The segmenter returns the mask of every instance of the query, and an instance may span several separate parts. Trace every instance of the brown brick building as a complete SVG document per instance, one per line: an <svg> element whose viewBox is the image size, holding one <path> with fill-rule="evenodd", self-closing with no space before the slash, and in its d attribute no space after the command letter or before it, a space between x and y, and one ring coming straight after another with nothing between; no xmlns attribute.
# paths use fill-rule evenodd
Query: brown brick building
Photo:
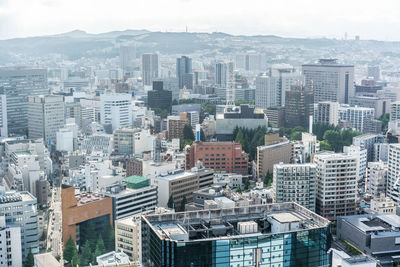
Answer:
<svg viewBox="0 0 400 267"><path fill-rule="evenodd" d="M189 124L189 120L186 113L181 113L180 116L168 116L167 120L168 122L168 140L170 141L175 138L179 138L182 143L183 139L183 129L186 124Z"/></svg>
<svg viewBox="0 0 400 267"><path fill-rule="evenodd" d="M62 205L62 233L63 247L71 236L74 241L79 243L80 235L81 235L80 230L84 224L93 221L96 225L96 232L101 231L100 227L102 226L100 219L104 222L109 223L112 227L113 219L112 198L106 197L102 197L98 194L84 193L75 196L75 188L72 186L62 185L61 195Z"/></svg>
<svg viewBox="0 0 400 267"><path fill-rule="evenodd" d="M197 161L201 161L204 167L213 169L216 172L222 172L244 174L248 174L248 160L249 162L248 154L243 151L241 144L233 142L195 142L191 147L186 150L185 161L185 168L188 170L195 167Z"/></svg>

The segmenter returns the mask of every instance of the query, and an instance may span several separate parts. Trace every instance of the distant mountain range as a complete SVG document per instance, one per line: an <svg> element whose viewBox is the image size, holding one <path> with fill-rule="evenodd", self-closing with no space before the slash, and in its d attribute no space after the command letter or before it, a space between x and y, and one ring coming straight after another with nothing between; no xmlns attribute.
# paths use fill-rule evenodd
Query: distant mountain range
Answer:
<svg viewBox="0 0 400 267"><path fill-rule="evenodd" d="M135 30L115 31L97 34L92 34L79 30L75 30L70 32L53 35L0 40L0 64L13 62L17 59L41 57L51 54L60 54L72 60L84 57L113 57L119 55L118 46L123 43L134 41L137 45L137 54L148 52L158 52L164 54L190 54L196 52L205 52L204 56L211 56L217 53L233 53L254 50L260 51L269 47L315 50L330 50L339 52L344 49L353 49L356 41L349 41L321 38L316 39L300 38L286 38L270 35L244 36L236 36L218 32L212 33L161 32L153 32L145 30ZM396 50L395 56L400 54L398 50L399 42L363 41L358 41L356 45L368 49L383 51L389 51Z"/></svg>

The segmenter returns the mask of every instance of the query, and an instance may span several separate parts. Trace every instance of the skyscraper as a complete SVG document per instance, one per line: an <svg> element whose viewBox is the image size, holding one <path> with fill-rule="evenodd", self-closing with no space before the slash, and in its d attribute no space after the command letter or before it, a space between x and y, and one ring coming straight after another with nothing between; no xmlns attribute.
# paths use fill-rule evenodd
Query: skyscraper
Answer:
<svg viewBox="0 0 400 267"><path fill-rule="evenodd" d="M127 45L121 45L120 48L120 67L122 68L123 72L124 76L125 74L125 73L133 70L135 66L136 52L136 48L135 44L131 44Z"/></svg>
<svg viewBox="0 0 400 267"><path fill-rule="evenodd" d="M320 59L318 64L306 64L302 65L302 72L305 77L305 87L310 88L314 90L314 99L315 103L326 101L338 102L342 104L348 104L350 97L353 97L355 93L354 86L354 65L344 65L338 64L336 59Z"/></svg>
<svg viewBox="0 0 400 267"><path fill-rule="evenodd" d="M352 215L356 214L357 181L357 160L356 156L342 153L325 152L314 155L314 162L317 167L317 187L316 212L320 215L330 220L335 220L340 216Z"/></svg>
<svg viewBox="0 0 400 267"><path fill-rule="evenodd" d="M158 78L159 74L159 63L158 54L154 53L155 54L143 54L142 57L142 74L143 84L146 85L151 85L153 80L153 79Z"/></svg>
<svg viewBox="0 0 400 267"><path fill-rule="evenodd" d="M285 105L285 127L292 128L292 127L303 126L306 130L309 125L310 116L312 116L314 111L314 105L313 107L314 97L312 91L305 91L305 89L301 87L293 86L292 90L286 92Z"/></svg>
<svg viewBox="0 0 400 267"><path fill-rule="evenodd" d="M0 87L0 137L8 137L8 132L7 113L7 100L6 96L3 91L2 87Z"/></svg>
<svg viewBox="0 0 400 267"><path fill-rule="evenodd" d="M45 143L52 144L56 144L56 134L60 129L64 127L64 120L65 120L63 96L51 95L42 95L38 96L28 96L28 135L30 139L43 138Z"/></svg>
<svg viewBox="0 0 400 267"><path fill-rule="evenodd" d="M185 74L189 74L192 73L192 59L186 56L182 56L181 58L177 58L176 65L176 75L178 79L179 90L180 88L181 90L184 86L184 78Z"/></svg>
<svg viewBox="0 0 400 267"><path fill-rule="evenodd" d="M0 84L3 88L3 92L6 96L7 101L7 114L8 132L11 134L20 134L24 135L27 134L28 124L28 118L27 114L28 106L28 96L35 95L48 94L47 73L46 69L21 69L13 68L15 69L2 68L0 71Z"/></svg>
<svg viewBox="0 0 400 267"><path fill-rule="evenodd" d="M163 82L161 81L153 81L153 90L148 91L148 104L149 108L154 109L159 109L165 111L169 113L171 112L172 100L172 93L171 91L163 90Z"/></svg>
<svg viewBox="0 0 400 267"><path fill-rule="evenodd" d="M282 163L274 165L273 178L273 187L275 202L280 203L293 201L312 211L315 211L316 203L316 168L315 164L285 164Z"/></svg>

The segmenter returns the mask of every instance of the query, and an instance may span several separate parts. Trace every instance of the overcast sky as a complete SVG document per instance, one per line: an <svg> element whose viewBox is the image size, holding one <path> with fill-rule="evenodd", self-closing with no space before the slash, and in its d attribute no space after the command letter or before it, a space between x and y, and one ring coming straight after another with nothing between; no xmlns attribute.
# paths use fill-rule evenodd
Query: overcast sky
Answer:
<svg viewBox="0 0 400 267"><path fill-rule="evenodd" d="M0 0L0 39L61 33L77 29L81 29L90 33L97 33L115 30L134 29L146 29L156 31L184 31L187 24L189 32L199 31L204 32L219 31L234 34L252 35L256 34L301 37L331 37L342 38L347 31L349 39L359 34L361 39L395 40L400 41L400 0L259 0Z"/></svg>

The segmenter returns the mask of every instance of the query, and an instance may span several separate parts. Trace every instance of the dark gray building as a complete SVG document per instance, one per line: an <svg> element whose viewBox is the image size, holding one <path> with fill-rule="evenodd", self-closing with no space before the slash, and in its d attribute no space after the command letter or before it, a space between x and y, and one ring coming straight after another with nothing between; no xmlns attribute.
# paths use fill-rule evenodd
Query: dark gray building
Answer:
<svg viewBox="0 0 400 267"><path fill-rule="evenodd" d="M389 214L370 214L349 216L339 217L337 221L337 237L350 243L363 252L376 258L380 261L381 266L392 266L392 262L397 258L400 253L400 216L387 213Z"/></svg>
<svg viewBox="0 0 400 267"><path fill-rule="evenodd" d="M180 89L182 89L184 86L184 80L185 74L191 74L192 72L192 59L186 56L182 56L181 58L177 58L176 67L176 75L178 79L178 84ZM192 77L192 84L193 82L193 75Z"/></svg>
<svg viewBox="0 0 400 267"><path fill-rule="evenodd" d="M163 82L161 81L153 81L153 90L149 91L148 92L148 106L152 109L157 109L164 110L168 111L168 114L171 110L172 102L172 92L170 91L163 90Z"/></svg>
<svg viewBox="0 0 400 267"><path fill-rule="evenodd" d="M9 134L26 135L28 127L28 118L27 114L28 102L28 96L37 95L44 95L48 94L47 70L43 69L5 68L0 68L0 87L3 87L3 91L6 96L7 102L7 110L8 130Z"/></svg>

